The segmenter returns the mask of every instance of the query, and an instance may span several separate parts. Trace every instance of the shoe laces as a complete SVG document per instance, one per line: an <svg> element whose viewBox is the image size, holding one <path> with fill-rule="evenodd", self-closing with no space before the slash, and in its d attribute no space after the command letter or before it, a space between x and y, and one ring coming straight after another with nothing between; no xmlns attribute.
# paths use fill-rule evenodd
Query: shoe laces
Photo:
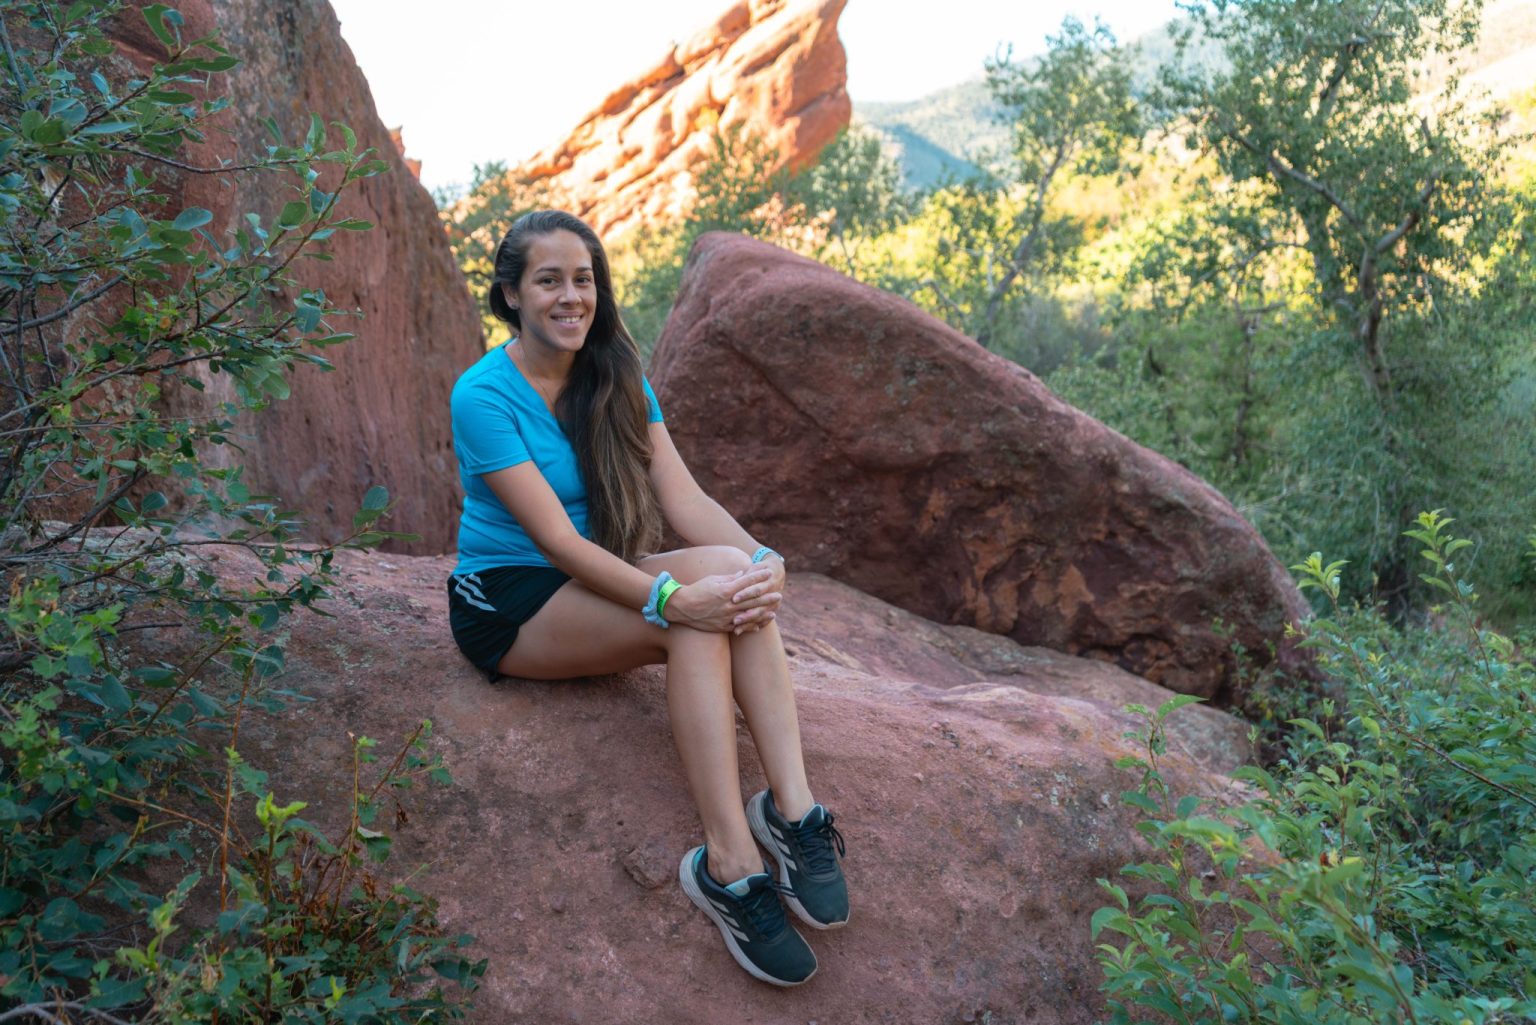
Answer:
<svg viewBox="0 0 1536 1025"><path fill-rule="evenodd" d="M760 885L750 889L747 895L738 898L744 916L753 929L767 941L771 942L789 926L779 895L792 895L792 889L774 880L770 879Z"/></svg>
<svg viewBox="0 0 1536 1025"><path fill-rule="evenodd" d="M822 821L813 825L802 823L794 827L797 841L812 874L820 875L835 870L837 863L837 858L847 856L844 838L834 825L834 815L824 809Z"/></svg>

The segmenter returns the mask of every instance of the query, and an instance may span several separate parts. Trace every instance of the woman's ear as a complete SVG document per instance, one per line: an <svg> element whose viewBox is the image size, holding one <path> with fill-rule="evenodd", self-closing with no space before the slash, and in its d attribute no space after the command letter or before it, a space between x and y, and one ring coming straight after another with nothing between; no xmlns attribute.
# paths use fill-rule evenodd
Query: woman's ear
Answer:
<svg viewBox="0 0 1536 1025"><path fill-rule="evenodd" d="M512 311L516 311L520 308L515 290L509 282L503 282L501 285L504 299L508 306Z"/></svg>

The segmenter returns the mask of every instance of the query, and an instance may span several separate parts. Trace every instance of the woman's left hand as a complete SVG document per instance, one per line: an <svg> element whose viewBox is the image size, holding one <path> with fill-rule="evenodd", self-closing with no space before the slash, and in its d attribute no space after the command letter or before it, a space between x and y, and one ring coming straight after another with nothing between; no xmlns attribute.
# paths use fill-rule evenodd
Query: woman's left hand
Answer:
<svg viewBox="0 0 1536 1025"><path fill-rule="evenodd" d="M774 619L778 608L782 601L786 572L785 564L781 559L770 555L752 567L755 576L760 576L763 569L769 570L771 575L765 580L759 579L742 588L733 595L732 602L738 609L734 622L734 632L738 635L759 630Z"/></svg>

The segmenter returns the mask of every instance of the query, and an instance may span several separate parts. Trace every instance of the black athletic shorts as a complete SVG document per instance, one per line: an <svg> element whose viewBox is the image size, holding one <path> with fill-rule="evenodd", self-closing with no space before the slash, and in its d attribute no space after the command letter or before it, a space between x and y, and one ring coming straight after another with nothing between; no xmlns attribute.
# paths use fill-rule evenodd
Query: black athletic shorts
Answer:
<svg viewBox="0 0 1536 1025"><path fill-rule="evenodd" d="M537 613L553 594L572 577L554 567L508 566L462 575L451 575L448 580L450 624L454 638L462 653L493 681L498 676L497 665L515 641L520 627Z"/></svg>

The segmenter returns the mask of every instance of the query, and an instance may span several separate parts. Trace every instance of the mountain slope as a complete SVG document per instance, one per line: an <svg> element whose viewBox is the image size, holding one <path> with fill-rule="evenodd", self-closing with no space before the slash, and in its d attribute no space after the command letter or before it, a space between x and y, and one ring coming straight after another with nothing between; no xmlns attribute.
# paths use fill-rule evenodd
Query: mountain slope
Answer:
<svg viewBox="0 0 1536 1025"><path fill-rule="evenodd" d="M1001 151L1008 143L1008 131L980 73L976 78L942 89L916 100L898 103L854 103L854 117L881 136L889 153L900 161L908 188L922 189L975 172L986 151ZM1536 119L1536 22L1536 0L1496 0L1485 9L1481 37L1459 66L1464 85L1475 92L1484 92L1494 101L1511 103L1516 109L1515 130L1529 130ZM1138 92L1153 85L1160 65L1174 59L1173 23L1133 40L1132 76ZM1444 62L1430 62L1424 90L1431 93L1443 85L1450 69ZM1192 60L1205 64L1220 59L1213 48L1196 46Z"/></svg>

